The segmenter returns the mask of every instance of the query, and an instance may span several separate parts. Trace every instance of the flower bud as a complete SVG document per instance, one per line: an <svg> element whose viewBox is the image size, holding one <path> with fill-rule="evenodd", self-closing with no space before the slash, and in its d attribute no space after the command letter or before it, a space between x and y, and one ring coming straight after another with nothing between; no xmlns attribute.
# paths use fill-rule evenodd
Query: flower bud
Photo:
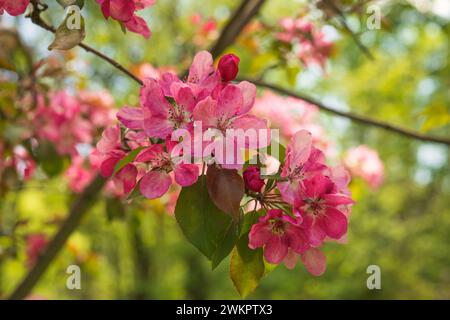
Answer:
<svg viewBox="0 0 450 320"><path fill-rule="evenodd" d="M218 64L218 69L220 73L221 77L223 81L227 82L231 81L235 79L237 75L239 70L238 66L240 61L239 57L233 54L227 54L223 56L222 56Z"/></svg>
<svg viewBox="0 0 450 320"><path fill-rule="evenodd" d="M246 188L252 191L256 192L260 192L263 186L264 186L264 182L260 177L260 168L256 166L249 166L243 173L243 177Z"/></svg>

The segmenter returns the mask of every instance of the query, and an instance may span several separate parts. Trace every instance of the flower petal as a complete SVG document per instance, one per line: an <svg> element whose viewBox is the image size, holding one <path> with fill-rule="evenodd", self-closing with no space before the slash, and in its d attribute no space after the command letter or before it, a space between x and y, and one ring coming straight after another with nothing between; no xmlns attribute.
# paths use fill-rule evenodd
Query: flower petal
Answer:
<svg viewBox="0 0 450 320"><path fill-rule="evenodd" d="M137 173L137 169L134 165L130 164L128 164L118 172L117 173L114 178L115 184L120 183L121 186L124 193L127 194L133 190L136 184Z"/></svg>
<svg viewBox="0 0 450 320"><path fill-rule="evenodd" d="M142 129L143 125L144 116L141 108L127 107L122 107L117 114L117 116L118 120L126 127L132 130L138 130Z"/></svg>
<svg viewBox="0 0 450 320"><path fill-rule="evenodd" d="M193 184L197 181L199 174L199 168L197 165L193 164L182 164L175 166L174 171L175 176L175 180L179 185L183 187L192 185Z"/></svg>
<svg viewBox="0 0 450 320"><path fill-rule="evenodd" d="M172 182L171 178L169 174L163 171L151 171L144 175L140 182L140 191L145 197L149 199L153 199L158 198L164 195L168 190Z"/></svg>
<svg viewBox="0 0 450 320"><path fill-rule="evenodd" d="M209 52L205 51L201 51L195 55L194 59L189 71L188 82L193 83L198 83L202 80L209 76L210 74L214 72L213 60L212 56Z"/></svg>
<svg viewBox="0 0 450 320"><path fill-rule="evenodd" d="M284 237L276 236L272 236L267 243L264 249L264 256L267 261L268 262L272 264L278 264L283 261L286 256L288 252L288 246L287 242Z"/></svg>
<svg viewBox="0 0 450 320"><path fill-rule="evenodd" d="M256 95L256 86L253 84L247 81L243 81L236 85L241 89L241 90L243 98L243 103L242 107L238 110L238 115L244 114L250 111L254 104Z"/></svg>
<svg viewBox="0 0 450 320"><path fill-rule="evenodd" d="M343 213L338 210L334 208L328 207L324 216L320 218L320 223L323 229L329 237L335 239L339 239L347 232L348 222L347 217Z"/></svg>
<svg viewBox="0 0 450 320"><path fill-rule="evenodd" d="M319 276L323 274L325 272L326 268L326 258L324 254L318 249L312 248L301 255L301 258L304 265L308 272L315 276Z"/></svg>

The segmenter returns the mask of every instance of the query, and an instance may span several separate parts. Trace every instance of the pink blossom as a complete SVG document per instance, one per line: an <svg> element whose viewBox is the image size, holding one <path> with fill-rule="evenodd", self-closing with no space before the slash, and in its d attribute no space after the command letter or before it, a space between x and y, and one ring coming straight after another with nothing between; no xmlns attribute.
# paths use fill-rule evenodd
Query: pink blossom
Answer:
<svg viewBox="0 0 450 320"><path fill-rule="evenodd" d="M288 181L278 182L278 187L282 195L284 201L290 204L294 204L295 197L299 190L304 189L304 181L319 172L323 171L326 167L324 163L324 154L319 150L312 146L312 137L310 133L305 130L301 130L294 135L288 145L286 152L286 158L280 175Z"/></svg>
<svg viewBox="0 0 450 320"><path fill-rule="evenodd" d="M26 10L30 2L30 0L0 0L0 15L2 15L5 11L9 14L13 16L17 16L23 14Z"/></svg>
<svg viewBox="0 0 450 320"><path fill-rule="evenodd" d="M244 170L243 175L243 177L246 188L252 191L257 192L261 192L262 187L265 185L264 180L261 179L260 174L260 168L256 166L249 166Z"/></svg>
<svg viewBox="0 0 450 320"><path fill-rule="evenodd" d="M80 156L72 157L72 162L68 169L66 170L65 175L68 180L68 185L71 190L76 193L82 192L87 185L91 182L94 175L94 171L87 169L84 165L84 159Z"/></svg>
<svg viewBox="0 0 450 320"><path fill-rule="evenodd" d="M264 256L268 263L277 264L284 260L288 254L289 249L292 249L294 252L299 253L305 252L309 246L306 240L303 229L300 226L300 220L291 217L283 213L282 210L276 209L272 209L267 212L267 214L259 219L258 223L253 225L249 234L249 248L254 249L264 246Z"/></svg>
<svg viewBox="0 0 450 320"><path fill-rule="evenodd" d="M129 31L140 34L147 38L151 35L151 33L145 21L134 13L137 11L153 5L156 1L154 0L96 0L97 3L101 5L101 9L104 17L108 19L109 17L122 23Z"/></svg>
<svg viewBox="0 0 450 320"><path fill-rule="evenodd" d="M317 246L321 245L326 236L335 239L340 239L347 231L347 225L348 223L346 215L338 207L348 205L354 202L348 195L337 193L337 188L330 178L317 173L314 177L304 180L304 187L297 192L294 205L296 211L303 219L302 225L305 227L308 238L312 246Z"/></svg>
<svg viewBox="0 0 450 320"><path fill-rule="evenodd" d="M360 146L350 149L346 154L344 158L344 164L348 170L350 170L352 175L360 177L366 181L372 189L376 189L380 187L383 182L384 178L384 166L376 150L374 150L364 145L360 145Z"/></svg>
<svg viewBox="0 0 450 320"><path fill-rule="evenodd" d="M140 190L143 195L148 198L151 199L159 198L167 192L172 183L172 178L169 173L173 171L175 182L183 187L192 185L197 181L199 173L199 169L197 165L193 164L175 163L171 160L169 153L164 151L164 147L160 144L154 145L140 152L135 161L145 163L149 166L149 171L144 175L140 181Z"/></svg>

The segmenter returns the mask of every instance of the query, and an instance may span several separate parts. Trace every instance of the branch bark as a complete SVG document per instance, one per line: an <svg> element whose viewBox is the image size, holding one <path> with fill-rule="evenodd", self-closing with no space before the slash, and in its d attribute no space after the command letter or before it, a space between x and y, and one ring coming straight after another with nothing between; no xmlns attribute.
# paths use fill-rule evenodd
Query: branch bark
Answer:
<svg viewBox="0 0 450 320"><path fill-rule="evenodd" d="M257 86L266 88L282 94L306 101L317 106L319 109L338 116L343 117L362 124L383 129L406 137L428 142L432 142L450 145L450 139L446 137L438 137L424 134L408 129L396 126L386 122L349 112L337 110L324 104L318 100L306 95L302 94L271 84L262 81L251 79L241 79L239 80L245 80L253 83Z"/></svg>
<svg viewBox="0 0 450 320"><path fill-rule="evenodd" d="M72 204L66 219L57 233L48 245L43 253L30 271L19 285L9 297L8 299L11 300L23 299L29 294L34 286L63 247L69 237L79 224L81 220L93 204L106 181L100 176L96 176L90 184L78 197Z"/></svg>

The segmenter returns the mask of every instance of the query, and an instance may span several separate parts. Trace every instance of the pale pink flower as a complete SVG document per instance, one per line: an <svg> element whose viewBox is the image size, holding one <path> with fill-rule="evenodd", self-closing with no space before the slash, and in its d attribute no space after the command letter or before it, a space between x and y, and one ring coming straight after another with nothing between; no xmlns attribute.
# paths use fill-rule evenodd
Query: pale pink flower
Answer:
<svg viewBox="0 0 450 320"><path fill-rule="evenodd" d="M378 152L364 145L360 145L360 146L350 149L346 154L343 161L346 168L350 171L352 175L360 177L366 181L372 189L376 189L380 187L383 182L384 178L384 167L383 163L379 157Z"/></svg>
<svg viewBox="0 0 450 320"><path fill-rule="evenodd" d="M283 198L283 200L290 204L294 204L295 197L299 190L304 188L304 181L317 173L321 172L326 169L324 155L320 150L313 147L311 134L305 130L301 130L294 135L287 147L286 154L286 158L281 173L281 177L288 181L282 181L277 184Z"/></svg>
<svg viewBox="0 0 450 320"><path fill-rule="evenodd" d="M65 175L68 180L68 185L71 190L76 193L82 192L87 185L91 182L95 172L93 170L89 169L84 166L84 159L80 156L75 156L71 158L71 163L68 169L66 170Z"/></svg>

